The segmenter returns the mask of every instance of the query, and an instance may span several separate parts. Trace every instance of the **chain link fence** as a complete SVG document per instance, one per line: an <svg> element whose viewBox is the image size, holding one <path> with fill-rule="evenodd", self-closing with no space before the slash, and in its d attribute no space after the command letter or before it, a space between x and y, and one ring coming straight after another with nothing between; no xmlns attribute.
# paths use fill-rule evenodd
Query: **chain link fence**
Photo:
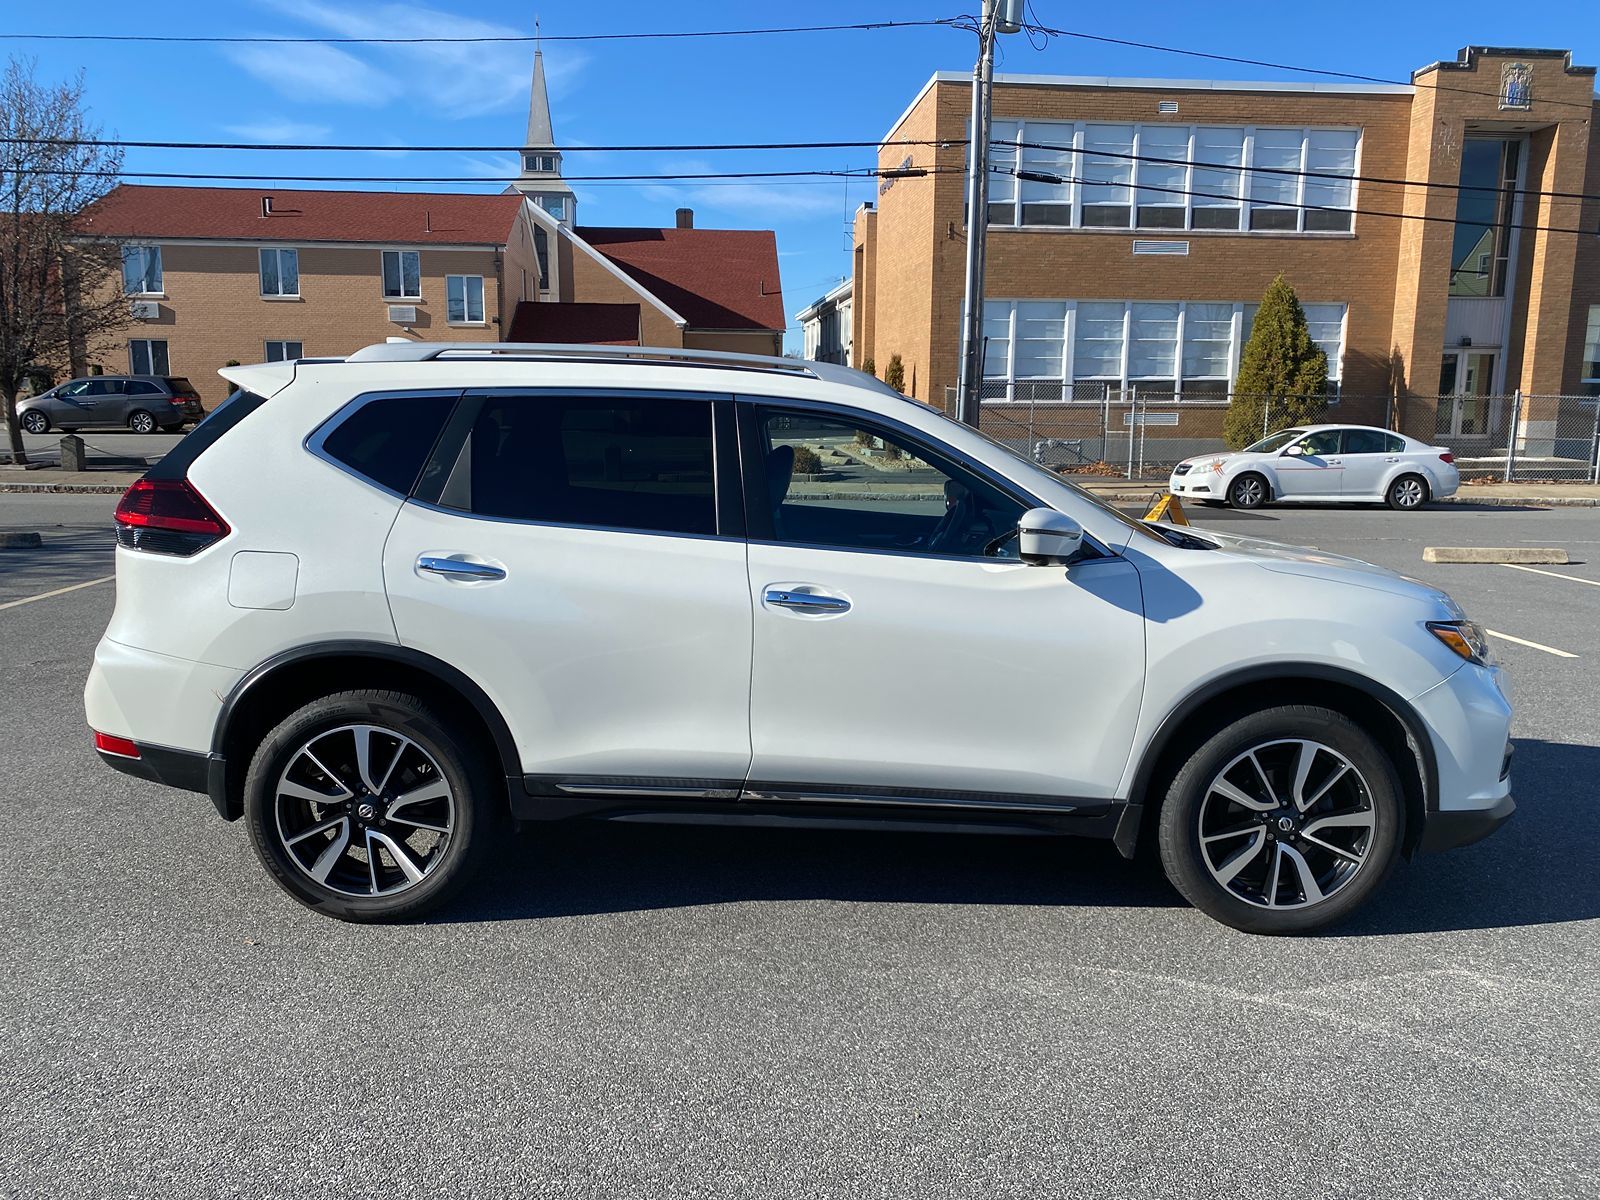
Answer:
<svg viewBox="0 0 1600 1200"><path fill-rule="evenodd" d="M1279 398L1224 394L1178 396L1170 389L1083 382L984 382L980 423L985 432L1039 463L1065 474L1141 480L1163 479L1183 459L1229 451L1224 425L1235 402L1248 412L1233 418L1242 438L1246 424L1252 440L1295 425L1335 422L1388 428L1450 451L1465 481L1556 482L1600 482L1600 397L1576 395L1410 396L1397 400L1386 396ZM947 410L954 414L954 389L948 389Z"/></svg>
<svg viewBox="0 0 1600 1200"><path fill-rule="evenodd" d="M1397 406L1398 431L1450 449L1465 481L1600 483L1600 399L1594 396L1511 393L1504 395L1420 396L1403 398Z"/></svg>

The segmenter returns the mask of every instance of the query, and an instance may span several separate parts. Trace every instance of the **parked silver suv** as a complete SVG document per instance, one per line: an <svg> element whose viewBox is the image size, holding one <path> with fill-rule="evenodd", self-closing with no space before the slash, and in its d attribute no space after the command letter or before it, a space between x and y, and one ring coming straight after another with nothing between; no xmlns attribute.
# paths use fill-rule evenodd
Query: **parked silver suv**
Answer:
<svg viewBox="0 0 1600 1200"><path fill-rule="evenodd" d="M69 381L17 404L19 423L27 433L42 434L56 428L70 433L81 427L102 426L125 427L137 433L178 430L186 423L199 422L205 415L198 393L187 378L149 375L110 376L104 375Z"/></svg>

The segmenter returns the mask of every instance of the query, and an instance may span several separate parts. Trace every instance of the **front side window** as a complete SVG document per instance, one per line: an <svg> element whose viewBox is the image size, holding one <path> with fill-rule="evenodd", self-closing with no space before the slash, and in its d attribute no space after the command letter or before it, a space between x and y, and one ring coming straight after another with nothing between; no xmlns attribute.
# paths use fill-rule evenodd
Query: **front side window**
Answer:
<svg viewBox="0 0 1600 1200"><path fill-rule="evenodd" d="M300 296L297 249L264 247L259 250L259 279L261 296Z"/></svg>
<svg viewBox="0 0 1600 1200"><path fill-rule="evenodd" d="M451 275L446 277L447 289L447 322L454 324L482 323L484 319L484 277L476 275Z"/></svg>
<svg viewBox="0 0 1600 1200"><path fill-rule="evenodd" d="M1253 453L1264 454L1273 453L1284 448L1290 443L1303 434L1304 430L1291 428L1277 432L1261 440L1246 447L1241 453Z"/></svg>
<svg viewBox="0 0 1600 1200"><path fill-rule="evenodd" d="M382 252L382 284L384 297L390 299L420 299L420 255L418 251L386 250Z"/></svg>
<svg viewBox="0 0 1600 1200"><path fill-rule="evenodd" d="M711 401L687 397L606 397L517 394L484 397L462 448L443 481L439 505L485 517L643 532L712 536L717 532Z"/></svg>
<svg viewBox="0 0 1600 1200"><path fill-rule="evenodd" d="M170 372L167 340L143 339L134 339L129 341L130 373L137 375L164 375Z"/></svg>
<svg viewBox="0 0 1600 1200"><path fill-rule="evenodd" d="M759 411L761 482L754 490L752 534L761 539L838 549L962 557L1017 557L1014 532L1025 507L994 483L959 466L896 431L830 414L762 407Z"/></svg>
<svg viewBox="0 0 1600 1200"><path fill-rule="evenodd" d="M294 361L303 357L303 343L299 341L275 340L270 340L265 343L265 362Z"/></svg>
<svg viewBox="0 0 1600 1200"><path fill-rule="evenodd" d="M128 295L159 294L163 292L163 276L160 246L147 245L128 245L122 247L122 261L124 293Z"/></svg>
<svg viewBox="0 0 1600 1200"><path fill-rule="evenodd" d="M1339 453L1340 446L1341 430L1322 430L1305 436L1297 444L1304 456L1327 456Z"/></svg>

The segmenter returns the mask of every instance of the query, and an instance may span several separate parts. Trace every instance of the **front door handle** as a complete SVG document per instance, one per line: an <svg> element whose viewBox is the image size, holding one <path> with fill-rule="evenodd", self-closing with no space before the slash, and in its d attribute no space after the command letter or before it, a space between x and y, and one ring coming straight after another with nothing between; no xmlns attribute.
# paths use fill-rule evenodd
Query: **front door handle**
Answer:
<svg viewBox="0 0 1600 1200"><path fill-rule="evenodd" d="M764 594L765 604L800 611L816 613L833 613L849 611L851 603L842 597L776 588L767 588Z"/></svg>
<svg viewBox="0 0 1600 1200"><path fill-rule="evenodd" d="M491 564L447 557L424 555L417 559L417 569L450 578L465 580L497 580L506 578L506 569Z"/></svg>

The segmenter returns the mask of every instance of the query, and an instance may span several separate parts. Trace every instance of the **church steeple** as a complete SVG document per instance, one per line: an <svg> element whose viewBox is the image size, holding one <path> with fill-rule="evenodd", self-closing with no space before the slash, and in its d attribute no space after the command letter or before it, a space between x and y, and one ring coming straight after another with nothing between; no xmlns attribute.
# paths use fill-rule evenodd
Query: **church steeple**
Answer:
<svg viewBox="0 0 1600 1200"><path fill-rule="evenodd" d="M570 225L574 222L575 195L561 177L561 153L556 149L541 48L536 48L532 70L529 111L525 143L521 153L521 170L512 187L526 195L547 212Z"/></svg>

